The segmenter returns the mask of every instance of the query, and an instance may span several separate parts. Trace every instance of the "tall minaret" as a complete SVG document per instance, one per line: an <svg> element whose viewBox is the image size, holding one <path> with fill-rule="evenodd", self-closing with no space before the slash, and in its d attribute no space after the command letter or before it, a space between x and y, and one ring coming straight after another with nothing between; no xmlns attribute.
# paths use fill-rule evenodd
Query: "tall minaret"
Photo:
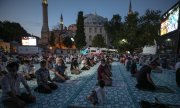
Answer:
<svg viewBox="0 0 180 108"><path fill-rule="evenodd" d="M48 10L47 6L48 8L48 4L47 0L42 0L42 6L43 20L43 24L42 28L41 33L42 44L48 44L49 37L49 33L48 20Z"/></svg>
<svg viewBox="0 0 180 108"><path fill-rule="evenodd" d="M64 25L62 13L61 12L60 23L60 30L63 30L63 25Z"/></svg>
<svg viewBox="0 0 180 108"><path fill-rule="evenodd" d="M128 14L129 15L133 13L131 4L131 0L130 1Z"/></svg>

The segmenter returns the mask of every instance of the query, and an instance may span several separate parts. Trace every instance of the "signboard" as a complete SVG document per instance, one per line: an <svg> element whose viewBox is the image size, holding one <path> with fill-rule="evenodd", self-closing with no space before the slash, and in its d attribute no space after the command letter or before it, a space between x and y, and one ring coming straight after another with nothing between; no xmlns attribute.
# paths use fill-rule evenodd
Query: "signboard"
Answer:
<svg viewBox="0 0 180 108"><path fill-rule="evenodd" d="M169 33L174 31L178 29L179 23L179 14L180 8L179 4L180 6L179 2L174 6L167 12L162 16L161 25L160 30L160 34L161 36Z"/></svg>
<svg viewBox="0 0 180 108"><path fill-rule="evenodd" d="M27 46L36 46L37 45L36 38L37 37L22 37L22 45Z"/></svg>
<svg viewBox="0 0 180 108"><path fill-rule="evenodd" d="M17 50L18 54L38 54L39 52L39 48L35 46L18 46Z"/></svg>

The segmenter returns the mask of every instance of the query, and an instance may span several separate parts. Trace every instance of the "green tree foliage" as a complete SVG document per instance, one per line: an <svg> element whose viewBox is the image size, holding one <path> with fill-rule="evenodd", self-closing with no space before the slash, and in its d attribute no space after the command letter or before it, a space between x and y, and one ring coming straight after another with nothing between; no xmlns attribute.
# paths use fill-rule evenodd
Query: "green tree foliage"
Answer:
<svg viewBox="0 0 180 108"><path fill-rule="evenodd" d="M55 46L55 37L54 32L51 32L49 43L51 46Z"/></svg>
<svg viewBox="0 0 180 108"><path fill-rule="evenodd" d="M18 23L6 21L3 22L0 22L0 38L4 40L5 41L9 42L12 41L16 41L20 43L21 42L21 38L24 36L28 36L31 34L27 33L27 31Z"/></svg>
<svg viewBox="0 0 180 108"><path fill-rule="evenodd" d="M121 44L119 42L119 47L123 49L123 50L130 51L130 53L133 53L135 49L138 49L144 47L146 45L153 45L154 43L154 39L157 39L158 37L158 33L160 26L160 11L148 10L146 10L145 14L143 16L139 17L137 12L134 13L129 15L125 18L124 27L124 36L123 36L127 41L127 43ZM121 41L120 39L119 41Z"/></svg>
<svg viewBox="0 0 180 108"><path fill-rule="evenodd" d="M154 39L157 39L158 38L158 34L160 27L160 14L161 12L157 10L156 11L152 10L146 10L145 15L144 14L141 18L140 16L140 22L139 27L140 31L139 31L141 36L140 41L141 41L141 45L143 46L147 45L151 45L154 44Z"/></svg>
<svg viewBox="0 0 180 108"><path fill-rule="evenodd" d="M119 24L113 22L117 22L118 17L117 16L113 16L112 20L105 25L106 30L109 37L109 38L113 40L113 45L119 47L116 47L122 51L130 51L131 54L132 52L133 54L134 50L139 49L145 46L146 45L150 45L154 44L154 39L157 39L158 37L158 32L160 28L160 14L161 12L157 10L158 11L150 10L146 10L145 14L141 16L139 16L138 12L135 12L126 16L125 19L126 20L122 23L120 22ZM122 42L122 40L126 40L126 42Z"/></svg>
<svg viewBox="0 0 180 108"><path fill-rule="evenodd" d="M71 48L73 44L73 43L70 37L68 36L66 36L63 41L63 43L66 47Z"/></svg>
<svg viewBox="0 0 180 108"><path fill-rule="evenodd" d="M113 18L111 20L106 23L105 24L105 29L107 32L108 38L111 40L109 40L111 44L115 47L119 46L118 45L117 43L118 43L119 38L121 38L121 33L123 33L122 30L123 30L122 27L123 23L121 21L121 16L118 15L120 14L115 14L117 15L113 15Z"/></svg>
<svg viewBox="0 0 180 108"><path fill-rule="evenodd" d="M106 47L106 45L104 41L104 37L103 39L102 35L99 34L95 36L92 41L92 46L94 47L98 47L103 48L101 47Z"/></svg>
<svg viewBox="0 0 180 108"><path fill-rule="evenodd" d="M84 20L83 13L81 10L78 14L77 25L77 29L76 34L74 38L75 39L75 43L76 47L80 49L84 47L86 44L86 39L84 31Z"/></svg>
<svg viewBox="0 0 180 108"><path fill-rule="evenodd" d="M139 45L139 41L140 35L138 33L138 20L139 22L138 15L139 15L138 12L133 12L135 13L129 14L129 15L125 17L124 30L124 37L123 35L124 39L128 42L125 44L124 43L125 48L123 48L129 51L131 52L129 53L133 53L135 48L141 47Z"/></svg>

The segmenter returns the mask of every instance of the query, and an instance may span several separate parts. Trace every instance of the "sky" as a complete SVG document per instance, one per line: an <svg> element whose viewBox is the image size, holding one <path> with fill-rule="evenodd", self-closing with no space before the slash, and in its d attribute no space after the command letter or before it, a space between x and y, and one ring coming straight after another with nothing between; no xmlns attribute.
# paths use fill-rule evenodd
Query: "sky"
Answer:
<svg viewBox="0 0 180 108"><path fill-rule="evenodd" d="M124 16L126 16L128 12L129 4L130 0L48 0L48 18L49 28L50 30L59 23L61 13L62 13L64 21L64 25L68 27L71 24L75 24L76 22L77 16L79 11L83 11L84 15L91 13L95 13L96 12L97 14L106 18L109 20L112 18L113 14L119 14L122 18L122 20L124 20ZM41 36L42 20L42 0L0 0L0 20L3 21L7 20L12 22L16 22L20 23L23 28L29 33L40 37ZM132 8L133 11L137 11L140 15L144 15L144 14L147 9L160 10L162 11L162 14L168 10L175 4L180 0L131 0Z"/></svg>

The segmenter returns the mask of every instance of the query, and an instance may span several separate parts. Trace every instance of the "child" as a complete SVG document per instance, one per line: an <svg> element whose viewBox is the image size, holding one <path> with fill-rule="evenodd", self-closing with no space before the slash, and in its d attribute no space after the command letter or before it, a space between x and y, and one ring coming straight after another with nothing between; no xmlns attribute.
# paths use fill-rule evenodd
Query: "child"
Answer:
<svg viewBox="0 0 180 108"><path fill-rule="evenodd" d="M89 100L93 105L102 104L104 103L105 99L105 89L104 91L105 82L103 80L99 80L99 87L92 91L92 92L90 96L87 96L87 100Z"/></svg>

